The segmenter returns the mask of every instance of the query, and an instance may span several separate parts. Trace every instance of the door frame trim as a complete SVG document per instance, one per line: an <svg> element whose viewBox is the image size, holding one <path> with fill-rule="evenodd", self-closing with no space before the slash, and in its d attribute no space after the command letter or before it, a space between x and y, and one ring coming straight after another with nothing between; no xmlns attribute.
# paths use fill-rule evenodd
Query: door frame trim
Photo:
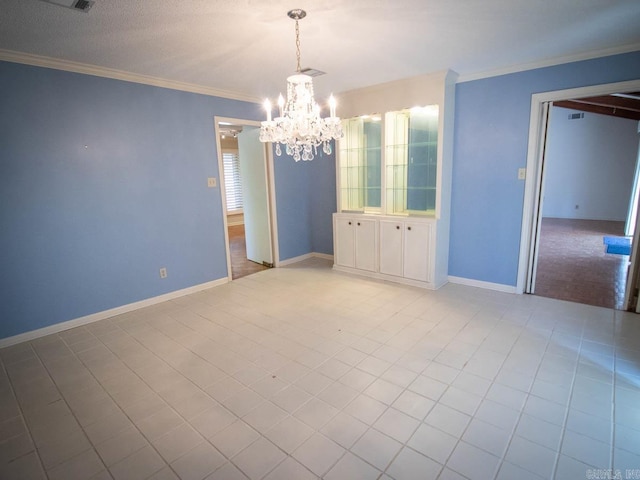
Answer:
<svg viewBox="0 0 640 480"><path fill-rule="evenodd" d="M519 258L516 288L516 293L523 294L529 266L529 259L533 245L533 230L535 207L539 200L540 192L538 180L542 168L540 152L541 148L541 137L542 133L541 124L544 103L580 97L603 95L614 93L637 91L640 87L640 80L627 81L581 87L533 94L531 98L531 106L525 184Z"/></svg>
<svg viewBox="0 0 640 480"><path fill-rule="evenodd" d="M224 172L222 154L222 148L220 142L220 133L219 122L226 122L236 125L244 126L259 127L261 122L252 120L218 116L214 116L214 126L218 167L219 177L219 185L223 217L223 223L224 231L228 280L232 281L232 272L228 226L226 200L226 193L224 187ZM268 206L272 254L274 267L280 266L278 237L277 230L277 216L274 174L273 150L270 143L264 143L264 157L266 161L267 169L266 173L267 179L267 192L269 203L269 208Z"/></svg>

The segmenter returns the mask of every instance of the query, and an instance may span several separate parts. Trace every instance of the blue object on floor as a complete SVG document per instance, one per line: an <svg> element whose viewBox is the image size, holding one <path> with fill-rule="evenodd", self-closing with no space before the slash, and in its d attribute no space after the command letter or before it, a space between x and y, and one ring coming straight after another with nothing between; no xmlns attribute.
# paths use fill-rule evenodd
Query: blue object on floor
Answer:
<svg viewBox="0 0 640 480"><path fill-rule="evenodd" d="M618 237L606 236L603 238L603 242L606 246L606 253L622 255L631 255L631 237Z"/></svg>

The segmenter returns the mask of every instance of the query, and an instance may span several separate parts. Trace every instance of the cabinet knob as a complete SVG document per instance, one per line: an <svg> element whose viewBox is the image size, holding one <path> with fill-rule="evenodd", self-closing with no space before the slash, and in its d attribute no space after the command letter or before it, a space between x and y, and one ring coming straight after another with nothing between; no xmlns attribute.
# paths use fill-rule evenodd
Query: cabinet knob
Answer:
<svg viewBox="0 0 640 480"><path fill-rule="evenodd" d="M410 231L411 230L411 226L409 226L406 228Z"/></svg>
<svg viewBox="0 0 640 480"><path fill-rule="evenodd" d="M396 226L396 229L400 229L400 226Z"/></svg>
<svg viewBox="0 0 640 480"><path fill-rule="evenodd" d="M349 220L348 225L352 225L352 222L350 221Z"/></svg>
<svg viewBox="0 0 640 480"><path fill-rule="evenodd" d="M357 225L360 226L360 222L357 222Z"/></svg>

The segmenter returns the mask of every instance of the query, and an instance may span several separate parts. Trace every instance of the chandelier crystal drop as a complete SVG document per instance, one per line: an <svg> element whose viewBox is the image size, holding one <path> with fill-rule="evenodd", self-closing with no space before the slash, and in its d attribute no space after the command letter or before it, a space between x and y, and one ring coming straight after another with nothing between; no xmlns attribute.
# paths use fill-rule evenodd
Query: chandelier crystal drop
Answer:
<svg viewBox="0 0 640 480"><path fill-rule="evenodd" d="M312 160L317 153L317 148L322 145L322 151L329 155L332 151L330 142L343 136L341 120L336 115L336 101L332 94L329 100L329 117L320 118L320 107L314 100L312 77L301 73L300 60L299 21L306 16L306 11L298 9L288 11L288 16L295 21L297 67L296 74L287 77L287 96L286 103L281 94L278 100L279 115L272 119L272 106L269 100L265 100L264 106L267 113L267 120L261 122L260 135L260 142L275 142L276 155L281 156L283 145L287 154L293 157L296 162L300 160L307 161Z"/></svg>

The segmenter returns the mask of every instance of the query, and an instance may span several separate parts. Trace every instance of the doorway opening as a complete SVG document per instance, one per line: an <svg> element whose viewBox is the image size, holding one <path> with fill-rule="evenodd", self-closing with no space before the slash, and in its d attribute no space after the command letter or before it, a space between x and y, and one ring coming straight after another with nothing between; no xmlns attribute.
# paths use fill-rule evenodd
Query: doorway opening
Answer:
<svg viewBox="0 0 640 480"><path fill-rule="evenodd" d="M571 133L571 129L581 128L579 122L587 116L593 121L606 122L606 118L593 113L612 115L624 110L617 102L635 103L634 109L640 101L635 93L640 89L640 81L633 81L532 95L532 103L520 256L517 287L518 293L529 293L576 302L621 309L629 308L625 297L627 272L631 255L607 253L607 237L624 238L626 218L636 205L637 197L632 196L637 155L637 137L630 159L626 153L624 165L612 163L612 156L594 155L590 163L571 163L566 157L576 156L588 159L600 138L596 134L590 141L595 142L591 146L566 144L558 149ZM615 116L629 119L624 129L637 128L637 120L624 114ZM618 169L617 173L609 171L597 173L599 168ZM558 119L564 119L564 130L553 130L563 122ZM554 132L556 136L556 145L552 144ZM628 115L640 115L639 110Z"/></svg>
<svg viewBox="0 0 640 480"><path fill-rule="evenodd" d="M259 141L259 123L246 120L215 117L215 127L218 149L218 158L227 254L228 278L234 280L273 267L278 263L277 252L277 238L275 226L275 199L273 193L273 177L272 158L270 150L265 144Z"/></svg>

